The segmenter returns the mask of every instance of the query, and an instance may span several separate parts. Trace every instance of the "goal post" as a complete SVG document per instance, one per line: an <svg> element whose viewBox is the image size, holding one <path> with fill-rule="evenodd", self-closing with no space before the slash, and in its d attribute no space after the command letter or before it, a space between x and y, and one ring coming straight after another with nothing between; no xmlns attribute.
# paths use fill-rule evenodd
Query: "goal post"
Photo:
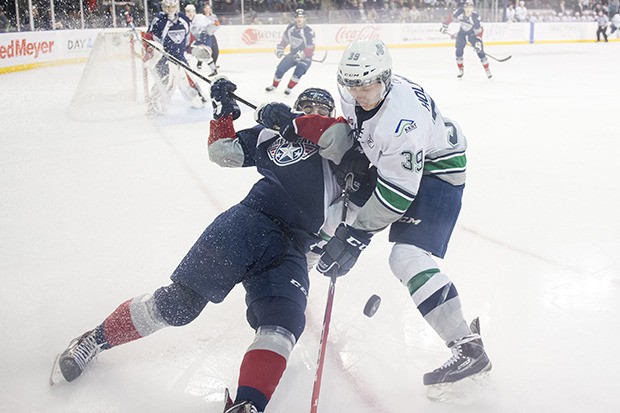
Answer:
<svg viewBox="0 0 620 413"><path fill-rule="evenodd" d="M149 96L148 72L142 61L143 46L135 31L122 30L104 30L97 35L75 92L68 108L69 115L76 120L91 121L104 121L114 119L124 119L144 115L147 110L146 102Z"/></svg>

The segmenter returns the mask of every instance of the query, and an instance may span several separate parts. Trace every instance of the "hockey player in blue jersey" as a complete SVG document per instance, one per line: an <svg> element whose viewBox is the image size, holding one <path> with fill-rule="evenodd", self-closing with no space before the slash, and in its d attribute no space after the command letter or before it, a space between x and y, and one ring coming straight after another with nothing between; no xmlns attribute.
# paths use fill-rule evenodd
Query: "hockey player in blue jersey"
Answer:
<svg viewBox="0 0 620 413"><path fill-rule="evenodd" d="M478 13L474 11L474 5L473 0L465 0L463 7L459 7L442 23L441 32L448 33L448 25L452 22L458 22L460 26L458 33L456 34L455 51L456 61L458 69L457 77L460 78L464 75L464 50L468 42L473 46L485 70L486 76L490 79L492 75L489 67L489 63L485 53L482 39L483 33L482 21Z"/></svg>
<svg viewBox="0 0 620 413"><path fill-rule="evenodd" d="M294 72L288 83L284 93L289 96L290 92L299 82L301 77L306 74L312 63L312 59L315 49L315 31L306 25L305 13L303 9L297 9L295 12L295 22L288 25L285 30L282 38L276 49L276 56L282 59L277 66L271 85L266 87L265 90L270 92L276 89L279 85L285 73L294 67ZM289 54L285 54L284 49L290 45Z"/></svg>
<svg viewBox="0 0 620 413"><path fill-rule="evenodd" d="M264 411L286 367L288 358L305 327L305 312L309 283L306 255L311 245L319 241L318 234L328 217L329 205L341 198L342 189L340 177L352 170L368 171L368 161L362 153L350 150L343 156L340 142L325 148L301 139L290 143L275 132L260 125L236 132L232 121L241 113L231 94L237 87L225 78L214 80L211 90L215 118L211 121L208 147L210 159L224 167L255 167L262 176L242 201L221 214L208 226L171 275L172 283L147 294L126 300L98 326L72 341L56 359L50 379L51 384L74 380L95 361L101 351L147 336L165 327L186 325L195 319L209 303L221 303L236 284L242 283L246 291L247 319L256 334L241 363L236 400L227 400L224 412L229 413L255 413ZM303 113L334 116L335 108L333 99L327 90L307 89L297 99L294 108ZM363 204L370 192L358 189L351 198L352 203ZM259 118L271 118L274 114L271 106L258 109Z"/></svg>
<svg viewBox="0 0 620 413"><path fill-rule="evenodd" d="M174 91L177 82L182 95L189 101L194 108L203 108L206 100L200 88L181 67L167 59L163 54L158 52L154 47L144 41L146 66L153 70L155 79L148 102L150 114L157 114L165 112L167 104ZM178 0L162 0L162 11L155 16L148 28L147 32L142 33L142 38L161 43L164 51L189 66L184 54L190 42L190 21L185 14L179 13Z"/></svg>

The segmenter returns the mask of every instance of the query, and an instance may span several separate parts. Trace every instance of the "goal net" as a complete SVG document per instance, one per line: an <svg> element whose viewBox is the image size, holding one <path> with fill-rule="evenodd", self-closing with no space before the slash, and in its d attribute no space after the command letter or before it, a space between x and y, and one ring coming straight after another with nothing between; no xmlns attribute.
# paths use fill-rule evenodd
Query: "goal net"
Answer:
<svg viewBox="0 0 620 413"><path fill-rule="evenodd" d="M98 34L92 48L77 88L68 109L69 115L74 119L86 121L104 121L112 119L122 119L145 115L147 109L146 102L148 98L148 85L147 72L142 63L142 46L141 41L137 39L135 32L129 31L105 31Z"/></svg>

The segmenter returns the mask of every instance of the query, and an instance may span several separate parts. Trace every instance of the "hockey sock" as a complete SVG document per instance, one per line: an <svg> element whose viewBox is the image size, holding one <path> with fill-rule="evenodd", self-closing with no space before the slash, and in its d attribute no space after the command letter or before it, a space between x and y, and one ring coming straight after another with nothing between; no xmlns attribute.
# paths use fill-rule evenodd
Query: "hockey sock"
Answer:
<svg viewBox="0 0 620 413"><path fill-rule="evenodd" d="M288 83L287 88L290 89L294 88L298 83L298 81L293 80L292 78Z"/></svg>
<svg viewBox="0 0 620 413"><path fill-rule="evenodd" d="M286 367L287 361L284 357L270 350L257 350L249 350L245 355L241 366L238 384L238 390L236 398L236 402L245 400L252 401L259 411L264 411Z"/></svg>
<svg viewBox="0 0 620 413"><path fill-rule="evenodd" d="M471 332L462 314L462 308L459 296L455 287L446 275L440 272L439 269L430 269L416 274L407 284L410 294L416 306L424 318L429 324L446 343L459 339L472 333Z"/></svg>
<svg viewBox="0 0 620 413"><path fill-rule="evenodd" d="M95 336L97 343L103 350L144 337L168 325L161 317L155 306L151 295L143 295L126 301L122 304L104 320L104 322L95 329Z"/></svg>
<svg viewBox="0 0 620 413"><path fill-rule="evenodd" d="M235 138L236 134L233 123L232 115L228 115L215 120L210 120L210 132L208 140L208 145L210 145L216 141L223 138Z"/></svg>

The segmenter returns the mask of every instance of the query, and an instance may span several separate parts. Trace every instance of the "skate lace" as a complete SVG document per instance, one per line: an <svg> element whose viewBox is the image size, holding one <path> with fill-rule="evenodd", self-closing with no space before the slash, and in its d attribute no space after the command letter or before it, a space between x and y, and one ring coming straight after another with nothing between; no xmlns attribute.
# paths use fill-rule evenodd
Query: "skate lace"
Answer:
<svg viewBox="0 0 620 413"><path fill-rule="evenodd" d="M439 369L440 370L449 367L454 364L463 357L463 350L462 345L469 342L480 338L480 335L476 334L472 334L472 335L464 337L460 340L456 340L452 346L450 347L453 354L451 358L446 361Z"/></svg>
<svg viewBox="0 0 620 413"><path fill-rule="evenodd" d="M97 343L93 334L81 338L71 353L74 359L82 371L98 354L99 354L101 350Z"/></svg>

